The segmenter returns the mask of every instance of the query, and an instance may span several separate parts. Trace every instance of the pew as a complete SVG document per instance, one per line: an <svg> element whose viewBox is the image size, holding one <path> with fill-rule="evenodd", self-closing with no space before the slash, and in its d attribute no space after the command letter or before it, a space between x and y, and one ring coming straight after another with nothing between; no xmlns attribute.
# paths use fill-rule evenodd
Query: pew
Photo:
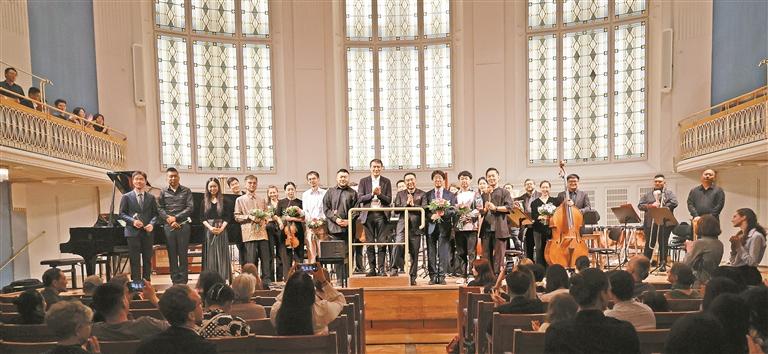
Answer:
<svg viewBox="0 0 768 354"><path fill-rule="evenodd" d="M468 295L466 294L473 293L482 293L482 287L471 286L462 286L458 288L459 293L457 305L457 328L459 335L459 344L461 353L465 353L464 346L466 323L467 317Z"/></svg>
<svg viewBox="0 0 768 354"><path fill-rule="evenodd" d="M10 321L19 315L18 313L14 312L4 312L0 313L0 323L6 323Z"/></svg>
<svg viewBox="0 0 768 354"><path fill-rule="evenodd" d="M531 321L539 321L543 323L545 318L545 314L507 314L493 313L492 322L491 353L500 353L509 352L514 349L514 336L515 330L531 331L531 325Z"/></svg>
<svg viewBox="0 0 768 354"><path fill-rule="evenodd" d="M153 303L148 300L131 300L129 304L129 309L153 309L157 308Z"/></svg>
<svg viewBox="0 0 768 354"><path fill-rule="evenodd" d="M271 297L257 296L252 298L252 302L264 306L273 306L276 301L276 297Z"/></svg>
<svg viewBox="0 0 768 354"><path fill-rule="evenodd" d="M523 353L528 354L543 353L545 346L545 332L526 331L516 328L512 337L513 344L512 348L515 353ZM640 347L641 354L662 353L669 331L665 329L658 329L656 330L649 330L637 331ZM494 349L494 353L505 353L505 351Z"/></svg>
<svg viewBox="0 0 768 354"><path fill-rule="evenodd" d="M475 327L475 332L474 336L476 344L476 353L481 354L489 353L488 349L489 345L489 339L488 330L490 329L495 307L495 303L482 301L477 303L478 309L477 324Z"/></svg>
<svg viewBox="0 0 768 354"><path fill-rule="evenodd" d="M130 309L129 311L130 313L133 317L135 319L140 318L138 317L148 316L152 317L156 319L163 320L165 319L160 310L156 308L151 308L149 309Z"/></svg>
<svg viewBox="0 0 768 354"><path fill-rule="evenodd" d="M669 333L669 329L657 329L655 330L647 330L637 331L638 337L640 344L640 350L641 354L661 353L664 352L664 347Z"/></svg>
<svg viewBox="0 0 768 354"><path fill-rule="evenodd" d="M478 313L478 303L481 301L488 302L492 301L490 294L476 293L468 293L467 316L466 324L465 341L466 345L472 344L476 351L477 345L477 340L474 336Z"/></svg>
<svg viewBox="0 0 768 354"><path fill-rule="evenodd" d="M250 333L256 335L275 335L276 333L274 327L271 322L270 318L263 318L265 319L246 320L250 328Z"/></svg>
<svg viewBox="0 0 768 354"><path fill-rule="evenodd" d="M512 337L513 345L513 352L516 353L535 354L544 353L545 345L545 332L531 331L525 331L521 329L515 329Z"/></svg>
<svg viewBox="0 0 768 354"><path fill-rule="evenodd" d="M694 311L699 311L703 300L701 299L668 299L669 310L673 312Z"/></svg>
<svg viewBox="0 0 768 354"><path fill-rule="evenodd" d="M347 323L348 333L350 336L350 351L353 353L360 353L360 348L359 346L362 341L357 327L359 327L355 318L358 312L356 307L354 303L347 303L342 310L340 316L345 316ZM337 336L341 334L337 332ZM333 331L332 330L329 326L329 330Z"/></svg>
<svg viewBox="0 0 768 354"><path fill-rule="evenodd" d="M670 329L678 319L686 315L691 314L696 312L692 311L681 311L679 312L656 312L654 313L656 320L656 329Z"/></svg>
<svg viewBox="0 0 768 354"><path fill-rule="evenodd" d="M336 348L338 354L350 354L350 347L352 344L352 338L347 334L353 329L348 327L347 316L346 314L342 314L331 322L328 326L330 332L336 332Z"/></svg>
<svg viewBox="0 0 768 354"><path fill-rule="evenodd" d="M55 347L56 342L23 343L17 342L12 342L0 341L0 353L7 354L39 354L49 350Z"/></svg>
<svg viewBox="0 0 768 354"><path fill-rule="evenodd" d="M333 332L327 335L285 336L271 336L253 335L241 337L229 337L209 338L208 340L216 345L218 354L261 353L286 354L322 354L337 353L336 344L336 334Z"/></svg>
<svg viewBox="0 0 768 354"><path fill-rule="evenodd" d="M12 303L0 303L0 312L17 312L16 306Z"/></svg>
<svg viewBox="0 0 768 354"><path fill-rule="evenodd" d="M0 327L0 340L15 342L29 343L42 342L56 342L58 339L48 328L45 324L27 325L1 324Z"/></svg>
<svg viewBox="0 0 768 354"><path fill-rule="evenodd" d="M99 345L102 353L115 354L134 354L140 346L141 340L133 340L131 341L99 341Z"/></svg>

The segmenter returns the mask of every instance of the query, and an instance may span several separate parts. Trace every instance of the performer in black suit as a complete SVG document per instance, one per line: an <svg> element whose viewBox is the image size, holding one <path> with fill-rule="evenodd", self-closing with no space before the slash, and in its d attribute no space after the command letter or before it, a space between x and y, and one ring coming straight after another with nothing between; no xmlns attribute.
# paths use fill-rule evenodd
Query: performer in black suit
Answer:
<svg viewBox="0 0 768 354"><path fill-rule="evenodd" d="M442 199L448 201L451 207L456 205L456 197L445 188L446 173L442 171L436 170L432 172L431 177L434 184L434 188L426 193L426 198L423 199L424 205L427 208L426 215L428 222L427 238L428 270L430 277L429 285L438 284L445 285L445 276L449 262L450 256L450 238L452 225L452 221L455 211L453 208L441 211L431 211L428 209L429 205L433 200Z"/></svg>
<svg viewBox="0 0 768 354"><path fill-rule="evenodd" d="M168 188L161 190L158 205L159 216L164 220L163 227L166 237L172 284L186 284L188 280L188 251L191 232L191 225L184 221L192 215L194 207L191 189L179 184L180 178L178 171L170 166L166 171L167 180L169 184Z"/></svg>
<svg viewBox="0 0 768 354"><path fill-rule="evenodd" d="M235 244L238 250L239 257L239 261L241 268L246 262L245 247L243 243L241 225L236 222L231 222L228 226L227 232L230 243ZM245 191L242 191L240 187L238 178L234 177L229 177L227 180L227 184L230 190L230 194L225 195L225 197L234 208L235 200L240 196L245 194Z"/></svg>
<svg viewBox="0 0 768 354"><path fill-rule="evenodd" d="M420 251L421 241L423 234L423 229L420 228L421 222L421 214L418 212L408 212L408 228L409 234L408 238L409 246L410 268L409 272L411 285L416 285L416 277L418 266L418 255ZM411 172L407 172L404 177L406 189L397 193L394 203L395 207L421 207L425 198L426 193L416 187L416 175ZM392 258L393 262L392 276L397 276L397 270L404 270L404 246L395 246ZM404 212L398 212L400 215L398 222L396 234L396 242L405 242L405 223Z"/></svg>
<svg viewBox="0 0 768 354"><path fill-rule="evenodd" d="M585 191L578 189L580 178L577 174L569 174L566 179L567 183L568 192L570 197L570 203L575 206L583 213L588 210L592 209L588 195ZM561 201L566 201L565 192L560 192L557 197Z"/></svg>
<svg viewBox="0 0 768 354"><path fill-rule="evenodd" d="M125 222L124 233L128 243L131 268L131 280L138 281L142 279L151 280L151 260L153 252L153 229L158 217L158 210L155 197L144 190L146 183L146 173L136 170L132 175L132 182L134 190L123 195L121 199L119 218Z"/></svg>
<svg viewBox="0 0 768 354"><path fill-rule="evenodd" d="M531 179L526 179L524 183L525 193L514 199L516 203L527 215L531 216L531 204L535 199L539 198L540 194L535 188L535 182ZM523 235L524 247L526 256L531 259L534 259L534 238L532 225L521 227L520 235Z"/></svg>
<svg viewBox="0 0 768 354"><path fill-rule="evenodd" d="M392 189L390 180L380 175L383 168L383 162L379 159L373 159L369 164L372 175L362 178L359 183L358 190L360 207L372 208L383 207L389 207L392 201ZM359 220L364 227L366 232L366 241L378 243L389 241L389 235L384 234L389 217L389 213L378 211L362 211ZM369 268L368 276L385 275L385 268L386 246L367 246L367 253Z"/></svg>
<svg viewBox="0 0 768 354"><path fill-rule="evenodd" d="M358 203L358 199L357 192L349 186L349 171L345 169L339 169L336 176L337 185L328 189L323 198L323 209L327 222L328 231L334 240L342 240L346 243L349 243L348 234L349 221L354 225L355 219L348 220L349 214L349 210L355 207ZM343 279L347 278L345 266L335 266L337 276ZM354 234L354 226L352 231Z"/></svg>

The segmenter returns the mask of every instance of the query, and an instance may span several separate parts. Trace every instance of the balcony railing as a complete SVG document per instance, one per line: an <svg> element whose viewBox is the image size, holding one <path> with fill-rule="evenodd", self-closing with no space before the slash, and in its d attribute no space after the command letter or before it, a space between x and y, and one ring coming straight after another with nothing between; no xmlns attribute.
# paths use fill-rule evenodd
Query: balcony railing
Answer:
<svg viewBox="0 0 768 354"><path fill-rule="evenodd" d="M72 122L26 107L13 100L0 97L0 145L96 167L112 170L124 169L126 157L126 146L125 135L113 129L108 130L109 134L98 132L83 122L79 121ZM45 106L48 112L57 111L52 106Z"/></svg>
<svg viewBox="0 0 768 354"><path fill-rule="evenodd" d="M685 160L732 148L761 141L768 141L768 87L763 87L754 91L692 115L681 122L679 132L679 161Z"/></svg>

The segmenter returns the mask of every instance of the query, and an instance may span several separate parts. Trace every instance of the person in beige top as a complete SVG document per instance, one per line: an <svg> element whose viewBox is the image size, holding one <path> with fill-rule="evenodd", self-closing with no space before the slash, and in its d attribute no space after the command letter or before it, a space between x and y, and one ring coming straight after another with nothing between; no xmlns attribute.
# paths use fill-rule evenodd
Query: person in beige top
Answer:
<svg viewBox="0 0 768 354"><path fill-rule="evenodd" d="M246 258L245 263L252 263L260 266L261 281L266 285L271 283L270 276L272 273L271 264L272 266L270 247L268 236L266 230L267 218L258 219L253 216L252 212L257 209L267 211L266 206L265 199L258 196L256 192L258 181L257 177L253 175L249 175L245 177L247 194L241 196L236 199L234 215L235 221L241 224L242 237L246 250Z"/></svg>
<svg viewBox="0 0 768 354"><path fill-rule="evenodd" d="M278 335L295 335L328 334L328 324L338 317L346 304L345 297L329 283L327 273L317 262L312 265L301 265L308 267L314 266L316 270L304 271L295 265L286 282L285 289L276 297L276 301L272 307L270 318Z"/></svg>

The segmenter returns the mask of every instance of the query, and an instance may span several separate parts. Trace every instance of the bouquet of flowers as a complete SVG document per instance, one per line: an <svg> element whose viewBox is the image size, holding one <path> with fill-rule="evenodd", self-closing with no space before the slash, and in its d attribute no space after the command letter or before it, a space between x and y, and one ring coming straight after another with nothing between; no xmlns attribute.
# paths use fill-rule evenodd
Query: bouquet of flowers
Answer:
<svg viewBox="0 0 768 354"><path fill-rule="evenodd" d="M258 208L254 208L249 214L252 218L253 216L254 226L258 231L261 226L261 222L263 221L265 222L272 218L273 213L267 210L267 211Z"/></svg>
<svg viewBox="0 0 768 354"><path fill-rule="evenodd" d="M540 215L539 218L544 225L548 225L549 219L555 212L557 208L556 206L555 206L551 203L546 203L538 208L538 211Z"/></svg>
<svg viewBox="0 0 768 354"><path fill-rule="evenodd" d="M303 217L303 213L301 209L297 206L290 206L283 211L283 217L286 217L299 218Z"/></svg>
<svg viewBox="0 0 768 354"><path fill-rule="evenodd" d="M450 208L450 201L440 198L439 198L429 202L428 209L432 212L441 217L435 221L439 223L443 222L442 221L442 217L447 209Z"/></svg>
<svg viewBox="0 0 768 354"><path fill-rule="evenodd" d="M325 230L325 226L326 222L324 218L312 218L308 223L307 221L307 226L312 232L318 240L326 240L327 238Z"/></svg>
<svg viewBox="0 0 768 354"><path fill-rule="evenodd" d="M457 209L458 217L457 230L462 231L470 231L476 229L475 220L476 222L476 213L473 213L474 209L472 209L470 204L460 204Z"/></svg>

